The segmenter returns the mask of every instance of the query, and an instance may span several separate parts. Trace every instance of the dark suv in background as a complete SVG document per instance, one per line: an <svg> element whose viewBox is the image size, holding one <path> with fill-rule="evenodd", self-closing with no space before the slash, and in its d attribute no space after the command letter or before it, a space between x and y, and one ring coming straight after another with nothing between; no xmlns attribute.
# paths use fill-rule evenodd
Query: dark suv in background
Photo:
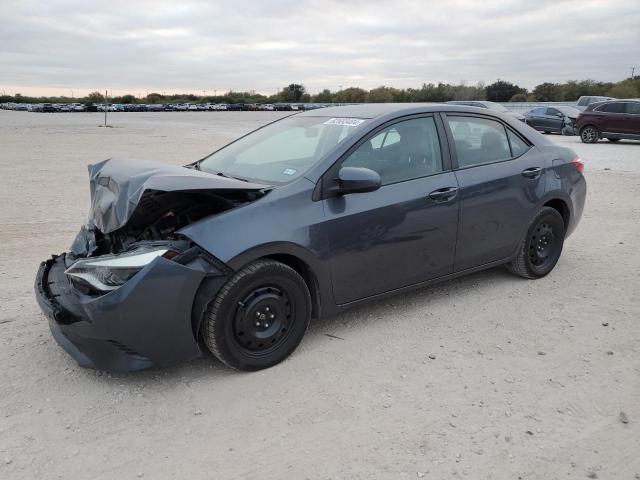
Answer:
<svg viewBox="0 0 640 480"><path fill-rule="evenodd" d="M601 138L606 138L613 143L623 139L640 140L640 99L630 99L601 102L589 105L585 111L578 115L576 122L576 127L583 143L595 143Z"/></svg>

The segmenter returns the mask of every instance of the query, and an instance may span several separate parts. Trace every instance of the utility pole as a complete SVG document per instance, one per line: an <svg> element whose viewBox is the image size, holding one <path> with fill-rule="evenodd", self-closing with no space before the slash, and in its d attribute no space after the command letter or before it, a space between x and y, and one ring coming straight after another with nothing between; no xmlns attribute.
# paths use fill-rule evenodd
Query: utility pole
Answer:
<svg viewBox="0 0 640 480"><path fill-rule="evenodd" d="M637 67L633 66L631 68L631 79L634 80L635 78L634 74L635 70L635 68Z"/></svg>

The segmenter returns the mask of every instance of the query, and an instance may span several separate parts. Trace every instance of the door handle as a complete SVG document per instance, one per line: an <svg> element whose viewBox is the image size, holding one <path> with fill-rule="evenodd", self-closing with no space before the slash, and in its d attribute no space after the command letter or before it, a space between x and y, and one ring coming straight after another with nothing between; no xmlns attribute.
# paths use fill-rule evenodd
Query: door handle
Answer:
<svg viewBox="0 0 640 480"><path fill-rule="evenodd" d="M437 202L442 202L447 201L453 198L457 195L458 189L457 187L446 187L439 189L435 190L429 193L429 198Z"/></svg>
<svg viewBox="0 0 640 480"><path fill-rule="evenodd" d="M538 178L541 174L542 170L542 168L538 167L532 167L526 169L522 171L522 175L527 178L534 179Z"/></svg>

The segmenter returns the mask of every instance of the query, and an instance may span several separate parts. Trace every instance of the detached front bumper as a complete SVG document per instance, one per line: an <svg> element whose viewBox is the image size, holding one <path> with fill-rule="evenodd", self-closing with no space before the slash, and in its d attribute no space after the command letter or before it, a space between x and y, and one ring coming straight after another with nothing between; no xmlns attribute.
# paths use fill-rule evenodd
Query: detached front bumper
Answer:
<svg viewBox="0 0 640 480"><path fill-rule="evenodd" d="M204 262L185 265L160 257L151 262L126 283L117 289L101 295L87 295L78 290L65 275L65 253L41 263L35 283L36 298L49 323L54 338L81 366L110 371L133 371L152 367L164 367L192 359L201 354L196 337L204 304L202 298L211 298L226 280L225 274ZM199 292L201 285L207 287L206 296Z"/></svg>

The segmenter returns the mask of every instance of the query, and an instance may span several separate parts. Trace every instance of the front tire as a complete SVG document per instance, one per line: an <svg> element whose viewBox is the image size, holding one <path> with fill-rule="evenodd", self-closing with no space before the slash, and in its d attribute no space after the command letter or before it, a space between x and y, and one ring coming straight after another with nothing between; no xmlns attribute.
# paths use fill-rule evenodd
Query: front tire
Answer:
<svg viewBox="0 0 640 480"><path fill-rule="evenodd" d="M599 133L596 127L590 125L582 128L580 132L580 138L583 143L597 143L599 139Z"/></svg>
<svg viewBox="0 0 640 480"><path fill-rule="evenodd" d="M553 270L562 252L565 233L564 220L558 211L550 207L543 207L534 218L522 242L517 256L507 264L507 269L513 274L530 279L541 278Z"/></svg>
<svg viewBox="0 0 640 480"><path fill-rule="evenodd" d="M301 341L308 327L311 315L311 299L309 290L303 278L294 270L285 264L271 260L258 260L238 271L222 288L205 313L202 326L202 334L206 345L217 358L230 367L241 370L254 371L270 367L284 360L294 351Z"/></svg>

